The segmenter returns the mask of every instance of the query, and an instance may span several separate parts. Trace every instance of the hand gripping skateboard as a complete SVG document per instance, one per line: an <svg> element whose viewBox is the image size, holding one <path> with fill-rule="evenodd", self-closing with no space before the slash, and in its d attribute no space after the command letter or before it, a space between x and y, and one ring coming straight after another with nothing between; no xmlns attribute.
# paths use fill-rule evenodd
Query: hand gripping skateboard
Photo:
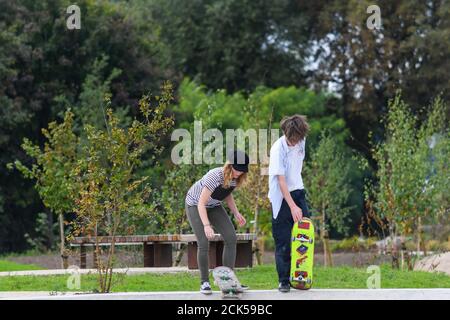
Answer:
<svg viewBox="0 0 450 320"><path fill-rule="evenodd" d="M215 268L212 273L213 274L214 282L220 289L222 294L222 298L228 298L241 299L243 290L240 283L235 274L233 270L228 267L222 266Z"/></svg>
<svg viewBox="0 0 450 320"><path fill-rule="evenodd" d="M310 289L313 282L313 269L314 247L314 227L312 221L308 218L305 218L294 224L291 235L291 257L290 280L292 287L298 289Z"/></svg>

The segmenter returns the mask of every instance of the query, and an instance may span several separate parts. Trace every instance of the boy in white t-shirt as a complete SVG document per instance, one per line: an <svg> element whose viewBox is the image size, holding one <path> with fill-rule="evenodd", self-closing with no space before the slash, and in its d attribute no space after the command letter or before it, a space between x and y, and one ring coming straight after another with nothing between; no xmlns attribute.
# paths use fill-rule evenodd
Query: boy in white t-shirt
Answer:
<svg viewBox="0 0 450 320"><path fill-rule="evenodd" d="M303 217L310 217L306 201L303 182L301 174L303 162L305 155L305 141L309 128L306 117L301 115L295 115L283 118L281 122L281 128L284 135L277 140L270 149L269 176L269 197L272 207L273 216L272 219L272 231L275 242L275 257L276 265L279 281L279 291L284 292L289 292L290 288L289 276L290 274L290 258L291 232L293 225Z"/></svg>

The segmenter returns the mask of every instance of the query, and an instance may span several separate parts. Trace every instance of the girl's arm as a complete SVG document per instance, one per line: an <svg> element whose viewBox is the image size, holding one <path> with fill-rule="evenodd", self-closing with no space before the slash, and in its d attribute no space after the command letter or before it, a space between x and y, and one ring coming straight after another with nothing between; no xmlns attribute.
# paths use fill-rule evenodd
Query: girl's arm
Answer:
<svg viewBox="0 0 450 320"><path fill-rule="evenodd" d="M241 215L236 206L236 204L232 195L231 193L229 196L228 196L224 199L228 206L231 211L241 227L246 224L246 219Z"/></svg>
<svg viewBox="0 0 450 320"><path fill-rule="evenodd" d="M234 215L239 214L239 212L237 208L233 197L232 194L230 194L224 199L227 205L231 211Z"/></svg>

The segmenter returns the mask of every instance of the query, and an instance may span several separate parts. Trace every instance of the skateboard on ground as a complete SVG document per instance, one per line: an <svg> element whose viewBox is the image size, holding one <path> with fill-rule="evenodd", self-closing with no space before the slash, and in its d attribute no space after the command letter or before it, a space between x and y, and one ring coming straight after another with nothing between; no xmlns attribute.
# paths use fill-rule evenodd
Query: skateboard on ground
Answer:
<svg viewBox="0 0 450 320"><path fill-rule="evenodd" d="M309 218L304 218L295 224L294 224L291 235L291 257L290 280L291 285L293 288L305 290L311 288L313 281L313 269L314 247L314 226L312 222Z"/></svg>
<svg viewBox="0 0 450 320"><path fill-rule="evenodd" d="M228 298L241 299L243 291L241 285L234 272L230 267L220 266L213 269L212 275L213 273L214 282L220 289L222 294L222 298Z"/></svg>

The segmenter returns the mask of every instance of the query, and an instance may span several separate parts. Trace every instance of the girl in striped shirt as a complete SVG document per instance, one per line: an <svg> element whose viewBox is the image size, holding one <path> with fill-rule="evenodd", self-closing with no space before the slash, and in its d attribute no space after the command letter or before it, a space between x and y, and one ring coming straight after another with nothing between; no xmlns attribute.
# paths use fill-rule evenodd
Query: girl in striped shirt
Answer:
<svg viewBox="0 0 450 320"><path fill-rule="evenodd" d="M224 240L223 265L233 269L235 264L236 254L236 232L230 218L222 205L222 201L226 202L240 226L244 226L246 221L237 208L232 193L235 188L238 188L245 182L248 170L249 158L243 151L234 151L229 155L228 160L223 167L216 168L209 171L199 180L192 185L187 194L185 201L187 217L196 236L198 248L197 256L201 279L201 284L200 291L205 294L209 294L212 292L209 282L209 263L208 259L209 243L208 239L212 239L214 235L213 227L221 234Z"/></svg>

